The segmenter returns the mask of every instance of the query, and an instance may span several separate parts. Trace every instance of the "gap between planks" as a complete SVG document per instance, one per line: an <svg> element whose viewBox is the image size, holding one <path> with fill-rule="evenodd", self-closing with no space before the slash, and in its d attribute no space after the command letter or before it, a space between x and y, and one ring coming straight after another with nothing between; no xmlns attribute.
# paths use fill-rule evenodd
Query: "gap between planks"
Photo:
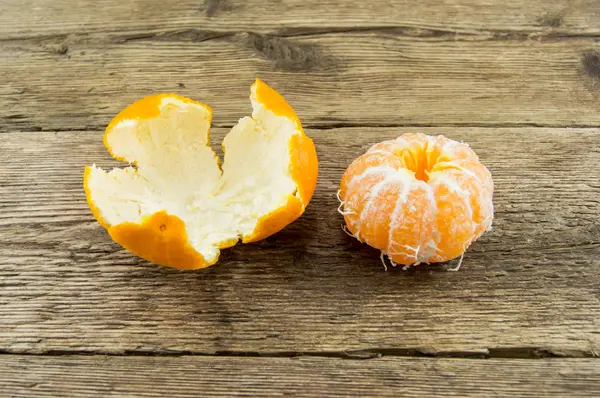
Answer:
<svg viewBox="0 0 600 398"><path fill-rule="evenodd" d="M509 396L530 397L598 397L600 382L600 369L595 360L586 359L544 360L460 360L436 358L385 358L369 361L346 361L335 358L288 358L196 357L164 358L81 356L59 357L5 356L0 364L0 395L18 397L32 396L41 397L71 396L77 397L112 396L168 396L197 397L200 390L202 396L262 396L345 397L349 396L372 397L420 396L471 397Z"/></svg>
<svg viewBox="0 0 600 398"><path fill-rule="evenodd" d="M386 357L415 358L425 358L492 359L524 359L575 358L596 358L600 360L600 354L594 351L574 350L554 350L538 347L506 347L504 348L492 348L467 351L438 351L410 348L386 348L340 351L272 351L268 352L244 351L227 351L203 352L184 350L126 350L119 352L84 350L49 350L41 352L36 352L16 350L0 350L0 355L49 356L94 356L96 355L121 357L151 356L158 357L186 357L190 356L213 357L246 357L269 358L291 358L306 357L333 358L353 360L362 360Z"/></svg>
<svg viewBox="0 0 600 398"><path fill-rule="evenodd" d="M351 129L370 128L404 128L408 129L419 128L465 128L498 129L530 128L551 129L596 129L600 128L600 124L571 124L567 125L553 124L529 123L499 123L493 124L453 123L413 124L391 123L369 123L335 122L334 123L316 124L306 123L302 125L304 129L321 130L331 130L345 128ZM83 128L40 129L39 130L25 129L21 130L12 126L9 130L0 128L0 134L19 133L30 133L34 134L41 133L85 132L89 133L105 131L106 126L87 126ZM222 128L230 129L235 126L232 124L218 124L211 124L211 129Z"/></svg>

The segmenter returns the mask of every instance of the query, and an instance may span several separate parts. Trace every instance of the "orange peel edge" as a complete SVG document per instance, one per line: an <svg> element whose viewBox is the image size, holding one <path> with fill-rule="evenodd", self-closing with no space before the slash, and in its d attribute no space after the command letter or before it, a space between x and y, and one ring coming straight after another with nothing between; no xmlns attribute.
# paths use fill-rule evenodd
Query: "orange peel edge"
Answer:
<svg viewBox="0 0 600 398"><path fill-rule="evenodd" d="M298 196L290 195L285 205L260 218L252 234L243 238L243 243L255 242L277 233L300 217L313 196L318 176L318 160L314 143L312 139L305 135L299 119L293 109L281 95L261 80L257 78L252 88L255 95L255 99L276 115L286 117L294 122L296 128L300 134L292 136L289 147L291 156L290 167L290 174L297 187Z"/></svg>

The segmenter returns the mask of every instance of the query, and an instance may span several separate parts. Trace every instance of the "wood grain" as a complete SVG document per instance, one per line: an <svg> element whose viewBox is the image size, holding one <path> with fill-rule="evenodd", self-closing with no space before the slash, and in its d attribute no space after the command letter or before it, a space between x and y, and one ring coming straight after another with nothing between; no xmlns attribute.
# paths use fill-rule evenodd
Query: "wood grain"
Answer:
<svg viewBox="0 0 600 398"><path fill-rule="evenodd" d="M179 0L175 2L152 0L121 1L117 0L79 0L75 6L71 0L4 0L0 5L0 36L8 38L101 31L137 31L143 34L156 29L182 28L201 28L218 31L242 30L263 33L278 33L312 28L367 29L375 27L405 27L415 29L431 29L449 32L482 30L525 31L552 31L563 34L567 32L575 34L600 34L600 5L595 0L559 0L551 2L535 2L524 0L495 1L491 0L428 0L420 1L398 0L394 1L378 0L369 1L269 0Z"/></svg>
<svg viewBox="0 0 600 398"><path fill-rule="evenodd" d="M475 126L570 126L593 127L600 125L600 66L599 62L600 44L594 37L572 37L565 39L516 37L488 34L435 34L427 31L413 34L402 30L306 34L294 37L282 37L243 32L217 33L200 29L159 31L140 36L121 32L84 34L0 42L0 128L0 132L49 130L102 129L126 105L148 94L159 92L177 92L208 104L214 108L214 123L229 127L250 111L249 86L258 76L284 94L306 126L394 126L398 125Z"/></svg>
<svg viewBox="0 0 600 398"><path fill-rule="evenodd" d="M600 2L594 0L527 1L523 0L324 1L314 0L5 0L0 2L0 377L0 396L323 396L600 397L600 173ZM225 250L218 265L192 273L150 265L121 249L92 218L81 187L83 165L121 166L109 157L101 143L102 131L115 114L132 101L155 92L177 92L212 105L214 113L213 147L217 148L227 128L250 112L249 85L259 76L287 97L316 143L321 163L317 191L306 213L283 231L261 242ZM409 131L443 134L470 143L494 175L496 217L493 230L469 249L459 272L448 272L454 263L384 271L378 253L342 233L335 192L345 167L374 143Z"/></svg>
<svg viewBox="0 0 600 398"><path fill-rule="evenodd" d="M201 357L124 357L72 356L58 357L5 355L0 362L0 392L2 396L21 397L30 396L45 397L138 396L150 397L173 396L181 397L244 396L343 397L351 396L370 397L455 397L481 397L500 396L523 397L596 397L600 395L600 359L554 360L468 360L383 357L366 361L349 361L340 359L303 357L295 359L279 358Z"/></svg>
<svg viewBox="0 0 600 398"><path fill-rule="evenodd" d="M344 128L327 130L306 130L315 140L320 158L320 177L315 197L304 216L280 233L258 244L238 246L224 252L220 263L200 272L181 272L147 264L117 247L90 215L80 186L84 164L114 165L101 143L102 132L10 132L0 137L0 350L17 353L86 352L222 353L227 352L267 353L324 352L371 356L380 353L427 353L433 355L502 356L591 356L600 351L600 227L597 216L600 209L600 176L595 171L600 160L600 129L489 128L442 129ZM373 143L409 131L440 133L470 143L495 176L496 227L469 250L459 272L446 272L446 265L422 267L406 272L395 269L385 272L376 253L342 233L335 192L345 167ZM213 145L217 146L226 129L215 129Z"/></svg>

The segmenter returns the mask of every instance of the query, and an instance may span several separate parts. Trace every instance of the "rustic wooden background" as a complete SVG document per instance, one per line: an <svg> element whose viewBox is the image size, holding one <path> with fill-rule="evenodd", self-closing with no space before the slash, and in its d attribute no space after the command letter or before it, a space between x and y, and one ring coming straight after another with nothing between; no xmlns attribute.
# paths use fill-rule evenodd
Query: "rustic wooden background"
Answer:
<svg viewBox="0 0 600 398"><path fill-rule="evenodd" d="M600 397L600 0L402 0L398 1L240 0L0 0L0 396L208 396L212 395L373 396L536 396L553 397ZM117 165L102 146L103 128L127 103L151 93L173 91L207 103L214 108L215 146L236 120L249 113L249 86L258 76L284 94L317 144L321 173L314 199L302 218L267 241L226 250L217 266L197 272L182 272L149 264L120 249L91 217L82 192L82 171L85 164ZM470 143L495 176L496 227L469 250L459 272L447 272L450 264L384 272L377 253L343 234L335 193L344 168L372 143L408 132L440 133Z"/></svg>

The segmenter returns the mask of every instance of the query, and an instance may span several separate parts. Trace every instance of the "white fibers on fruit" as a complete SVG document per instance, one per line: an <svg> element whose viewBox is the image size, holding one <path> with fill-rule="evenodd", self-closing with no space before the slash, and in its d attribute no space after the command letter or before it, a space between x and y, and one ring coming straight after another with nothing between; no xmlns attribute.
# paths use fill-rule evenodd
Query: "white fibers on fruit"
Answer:
<svg viewBox="0 0 600 398"><path fill-rule="evenodd" d="M346 225L342 225L342 230L348 235L354 238L360 242L361 244L362 242L357 233L356 235L349 231L349 230Z"/></svg>
<svg viewBox="0 0 600 398"><path fill-rule="evenodd" d="M464 256L464 252L463 252L456 267L452 268L448 268L447 271L450 271L455 272L459 270L461 266Z"/></svg>
<svg viewBox="0 0 600 398"><path fill-rule="evenodd" d="M447 269L447 271L450 271L455 272L459 270L463 261L464 255L466 251L467 247L471 244L469 242L465 242L463 245L463 251L460 258L458 263L456 267Z"/></svg>
<svg viewBox="0 0 600 398"><path fill-rule="evenodd" d="M381 251L380 256L380 260L383 265L384 268L387 273L387 266L385 262L385 258L386 254L384 251Z"/></svg>
<svg viewBox="0 0 600 398"><path fill-rule="evenodd" d="M415 253L410 256L414 257L415 261L412 265L419 265L420 263L419 259L420 245L415 248L408 245L402 245L399 247L401 247L405 248ZM388 256L393 255L407 255L406 253L402 252L388 252ZM391 242L395 244L397 243L393 242Z"/></svg>
<svg viewBox="0 0 600 398"><path fill-rule="evenodd" d="M354 185L354 184L360 181L364 178L370 175L379 173L396 172L397 170L391 167L387 166L373 166L368 168L359 175L352 178L348 184L348 192Z"/></svg>
<svg viewBox="0 0 600 398"><path fill-rule="evenodd" d="M344 216L347 215L357 215L357 213L352 210L346 210L346 206L347 202L343 201L340 196L341 190L338 190L336 195L338 200L340 203L337 210L340 214Z"/></svg>
<svg viewBox="0 0 600 398"><path fill-rule="evenodd" d="M337 195L336 193L337 198L340 203L338 207L338 211L341 215L345 216L346 215L352 214L356 215L357 213L353 211L352 210L348 211L345 210L346 202L345 202L341 199L340 194L341 190L338 190ZM358 240L358 241L362 243L362 242L359 237L358 234L354 234L350 232L346 225L342 225L342 230L348 235Z"/></svg>

